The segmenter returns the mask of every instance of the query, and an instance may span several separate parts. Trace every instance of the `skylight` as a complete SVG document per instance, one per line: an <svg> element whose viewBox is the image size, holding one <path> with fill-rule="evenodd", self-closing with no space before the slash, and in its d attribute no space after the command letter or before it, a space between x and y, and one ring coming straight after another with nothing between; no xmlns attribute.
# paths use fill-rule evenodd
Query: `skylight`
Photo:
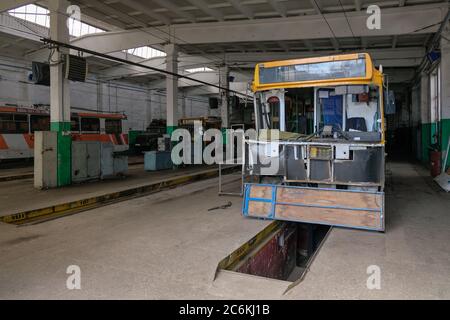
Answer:
<svg viewBox="0 0 450 320"><path fill-rule="evenodd" d="M209 72L214 71L213 69L206 67L200 67L198 68L186 69L185 71L189 73L202 72Z"/></svg>
<svg viewBox="0 0 450 320"><path fill-rule="evenodd" d="M156 57L161 57L166 56L166 53L162 51L152 48L148 46L143 46L145 47L131 48L133 49L123 50L126 52L133 55L146 59L148 59Z"/></svg>
<svg viewBox="0 0 450 320"><path fill-rule="evenodd" d="M24 6L13 9L8 11L9 14L17 18L25 20L48 28L50 27L50 23L49 10L39 6L33 4L29 4ZM69 33L71 36L78 37L88 34L104 32L104 30L79 21L74 19L69 19Z"/></svg>
<svg viewBox="0 0 450 320"><path fill-rule="evenodd" d="M50 21L49 10L34 4L29 4L8 11L9 14L17 18L28 21L47 28L50 28ZM104 30L71 18L69 21L69 34L74 37L78 37L90 34L104 32ZM134 48L123 51L128 53L145 59L166 56L165 52L146 46L142 47Z"/></svg>

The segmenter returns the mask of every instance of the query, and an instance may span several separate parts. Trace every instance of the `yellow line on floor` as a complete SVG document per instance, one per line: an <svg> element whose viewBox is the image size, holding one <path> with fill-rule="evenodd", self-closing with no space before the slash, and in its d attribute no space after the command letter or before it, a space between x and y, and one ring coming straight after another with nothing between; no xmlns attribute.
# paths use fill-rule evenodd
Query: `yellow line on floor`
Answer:
<svg viewBox="0 0 450 320"><path fill-rule="evenodd" d="M34 176L34 174L32 173L23 173L25 174L20 174L4 176L0 176L0 182L11 181L15 180L26 179L33 178Z"/></svg>
<svg viewBox="0 0 450 320"><path fill-rule="evenodd" d="M19 225L37 222L75 213L88 210L137 197L143 196L161 191L165 189L174 188L186 184L214 177L218 175L218 169L203 171L163 180L150 184L136 187L98 196L83 199L36 209L16 213L0 217L1 221L5 223ZM221 169L223 174L231 173L237 168L235 165Z"/></svg>

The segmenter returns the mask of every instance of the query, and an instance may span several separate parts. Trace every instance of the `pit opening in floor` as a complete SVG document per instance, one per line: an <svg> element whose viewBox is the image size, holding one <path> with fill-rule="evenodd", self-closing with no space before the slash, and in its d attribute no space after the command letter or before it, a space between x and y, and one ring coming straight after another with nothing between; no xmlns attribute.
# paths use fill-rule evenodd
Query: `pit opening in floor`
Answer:
<svg viewBox="0 0 450 320"><path fill-rule="evenodd" d="M292 282L301 282L314 258L321 246L324 242L331 227L325 225L285 222L275 221L251 239L225 258L219 263L218 270L224 270L268 278Z"/></svg>

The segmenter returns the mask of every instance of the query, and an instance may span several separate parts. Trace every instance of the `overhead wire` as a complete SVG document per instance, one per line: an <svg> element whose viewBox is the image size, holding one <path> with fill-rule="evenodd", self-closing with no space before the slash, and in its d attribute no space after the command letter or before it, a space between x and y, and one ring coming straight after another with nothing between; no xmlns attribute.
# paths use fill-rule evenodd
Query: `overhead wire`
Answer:
<svg viewBox="0 0 450 320"><path fill-rule="evenodd" d="M161 29L155 26L150 26L147 28L153 28L172 37L192 46L194 46L192 44L178 37L172 35L164 30ZM135 30L137 29L142 32L146 33L153 36L165 41L170 41L170 39L167 39L141 28L135 28L130 30ZM62 62L60 61L51 61L51 58L54 52L55 51L51 51L49 57L49 63L57 64ZM56 11L56 13L62 15L68 18L68 14L60 11ZM181 76L177 75L180 81L184 83L188 83L179 78ZM247 95L245 94L235 92L235 94L239 94L245 96ZM216 85L214 84L208 84L214 87L216 87ZM223 58L218 56L215 56L222 60L224 59ZM213 62L217 62L216 61L208 58L208 59ZM131 20L136 18L130 16ZM195 79L191 79L191 80L199 82ZM208 55L213 56L215 55L210 54L206 54ZM203 91L210 93L209 91L205 90ZM225 65L223 62L223 60L221 65ZM185 78L189 77L183 76L181 77ZM224 90L228 90L225 87ZM33 35L37 35L36 33ZM160 71L163 69L159 69Z"/></svg>
<svg viewBox="0 0 450 320"><path fill-rule="evenodd" d="M55 41L44 37L42 35L35 32L30 32L14 28L9 26L4 27L17 31L32 35L40 38L42 42L47 43L51 42L56 43L60 46L66 47L80 52L86 52L95 56L100 56L107 59L120 62L125 65L127 64L136 66L141 67L145 69L149 69L157 72L165 74L170 77L171 76L176 78L184 82L182 79L190 80L204 85L209 86L215 87L221 90L225 90L243 96L247 95L233 90L232 90L219 86L215 84L200 80L184 75L177 73L170 72L165 70L149 66L119 58L114 57L101 53L60 42Z"/></svg>
<svg viewBox="0 0 450 320"><path fill-rule="evenodd" d="M319 12L320 14L323 19L327 25L334 39L338 42L337 37L335 33L325 16L320 10ZM316 0L311 0L315 3L316 7L320 7L319 6Z"/></svg>
<svg viewBox="0 0 450 320"><path fill-rule="evenodd" d="M342 9L342 11L344 15L348 26L351 32L352 36L352 37L356 39L355 35L353 31L350 23L345 10L343 5L341 1L342 0L338 0L339 3Z"/></svg>

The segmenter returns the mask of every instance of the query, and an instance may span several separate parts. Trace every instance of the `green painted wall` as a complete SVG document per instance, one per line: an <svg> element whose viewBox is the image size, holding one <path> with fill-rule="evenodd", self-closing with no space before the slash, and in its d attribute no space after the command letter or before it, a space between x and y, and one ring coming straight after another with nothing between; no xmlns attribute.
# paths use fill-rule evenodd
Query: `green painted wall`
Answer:
<svg viewBox="0 0 450 320"><path fill-rule="evenodd" d="M449 136L450 138L450 119L442 119L440 124L441 132L441 138L442 136L441 143L441 147L443 152L445 152L447 147ZM449 158L447 161L447 166L450 166L450 156L449 154Z"/></svg>
<svg viewBox="0 0 450 320"><path fill-rule="evenodd" d="M145 131L139 130L131 130L128 132L128 136L129 144L130 146L134 146L136 139L136 137L140 134L144 132Z"/></svg>
<svg viewBox="0 0 450 320"><path fill-rule="evenodd" d="M71 144L72 140L70 135L64 133L66 132L70 132L71 126L71 122L52 122L50 129L58 133L57 138L57 179L58 187L72 184L71 183Z"/></svg>
<svg viewBox="0 0 450 320"><path fill-rule="evenodd" d="M432 124L430 123L422 123L421 126L421 145L422 149L421 156L421 161L425 163L429 163L429 149L431 145L431 140L432 134L431 136L432 128L431 130Z"/></svg>
<svg viewBox="0 0 450 320"><path fill-rule="evenodd" d="M227 128L221 128L222 134L222 141L223 145L226 145L227 143L228 138L227 135Z"/></svg>
<svg viewBox="0 0 450 320"><path fill-rule="evenodd" d="M166 129L166 133L170 135L171 137L172 135L172 134L177 128L177 126L167 126Z"/></svg>
<svg viewBox="0 0 450 320"><path fill-rule="evenodd" d="M450 119L443 119L438 123L430 123L421 125L421 136L422 136L421 140L422 144L421 161L425 163L429 163L429 149L432 143L434 143L434 139L433 135L437 134L440 139L439 144L440 142L441 151L444 152L446 151L448 140L450 136ZM450 157L445 165L450 166Z"/></svg>

